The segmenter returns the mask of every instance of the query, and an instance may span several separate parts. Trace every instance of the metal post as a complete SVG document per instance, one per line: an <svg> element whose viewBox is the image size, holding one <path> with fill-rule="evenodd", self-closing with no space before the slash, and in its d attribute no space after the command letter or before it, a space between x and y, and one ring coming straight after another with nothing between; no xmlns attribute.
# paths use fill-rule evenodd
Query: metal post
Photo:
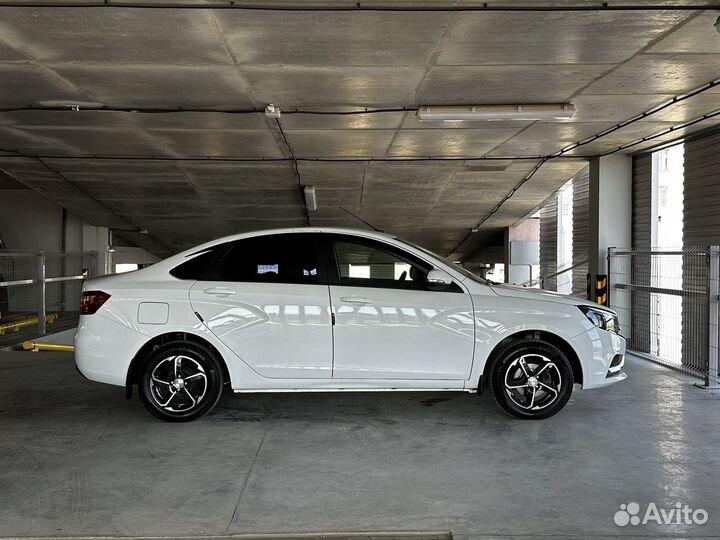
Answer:
<svg viewBox="0 0 720 540"><path fill-rule="evenodd" d="M613 248L609 247L607 251L606 260L607 266L606 277L607 281L606 294L606 304L608 307L612 307L611 302L610 294L611 286L610 282L611 272L611 255Z"/></svg>
<svg viewBox="0 0 720 540"><path fill-rule="evenodd" d="M39 294L38 319L38 332L41 336L46 334L46 259L44 250L38 253L38 268L37 279Z"/></svg>
<svg viewBox="0 0 720 540"><path fill-rule="evenodd" d="M107 275L111 274L113 269L112 258L114 250L113 243L113 238L112 229L108 229L108 235L107 244L105 252L104 270L104 274Z"/></svg>
<svg viewBox="0 0 720 540"><path fill-rule="evenodd" d="M709 251L708 304L708 333L709 343L708 366L705 376L705 386L708 388L719 388L718 379L718 349L720 344L719 337L718 326L720 322L719 317L720 271L720 246L711 246Z"/></svg>
<svg viewBox="0 0 720 540"><path fill-rule="evenodd" d="M92 251L89 254L90 259L88 263L89 270L90 268L89 277L94 277L101 274L98 267L98 251Z"/></svg>

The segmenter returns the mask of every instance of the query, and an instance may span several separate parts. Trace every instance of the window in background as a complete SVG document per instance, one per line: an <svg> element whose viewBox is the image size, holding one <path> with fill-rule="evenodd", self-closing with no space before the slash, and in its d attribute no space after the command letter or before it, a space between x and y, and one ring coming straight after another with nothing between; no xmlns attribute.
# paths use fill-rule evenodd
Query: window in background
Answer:
<svg viewBox="0 0 720 540"><path fill-rule="evenodd" d="M138 264L124 263L120 263L115 265L115 273L119 274L120 273L124 273L132 271L138 270L139 267Z"/></svg>
<svg viewBox="0 0 720 540"><path fill-rule="evenodd" d="M368 265L348 264L348 277L355 278L363 278L370 279L370 266Z"/></svg>
<svg viewBox="0 0 720 540"><path fill-rule="evenodd" d="M653 169L653 217L652 242L653 247L664 248L678 248L682 246L683 224L684 163L684 145L680 144L654 153L652 161Z"/></svg>
<svg viewBox="0 0 720 540"><path fill-rule="evenodd" d="M654 152L652 156L652 227L651 232L652 246L660 251L669 252L681 249L683 245L683 226L684 160L684 144L675 146ZM650 308L651 312L650 332L651 336L650 342L651 354L665 358L681 359L683 297L660 294L651 294ZM652 257L650 283L652 287L672 289L683 289L683 259L681 255L665 254L657 257Z"/></svg>
<svg viewBox="0 0 720 540"><path fill-rule="evenodd" d="M560 272L556 279L556 291L565 294L572 294L572 270L562 271L572 266L573 217L573 186L571 180L563 186L558 194L557 244L557 271Z"/></svg>
<svg viewBox="0 0 720 540"><path fill-rule="evenodd" d="M505 265L501 263L497 263L486 273L485 277L495 283L505 283Z"/></svg>

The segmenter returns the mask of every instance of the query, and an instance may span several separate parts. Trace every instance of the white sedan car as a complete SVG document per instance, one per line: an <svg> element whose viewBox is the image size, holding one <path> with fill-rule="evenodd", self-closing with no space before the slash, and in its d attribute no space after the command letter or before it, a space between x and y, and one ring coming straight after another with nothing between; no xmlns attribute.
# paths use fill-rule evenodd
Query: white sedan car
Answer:
<svg viewBox="0 0 720 540"><path fill-rule="evenodd" d="M625 339L620 336L617 315L604 307L557 294L490 283L439 256L389 234L333 228L301 228L246 233L213 241L133 273L96 278L84 284L80 321L75 340L76 365L87 379L125 387L129 398L136 384L143 404L154 415L166 421L191 421L213 410L226 386L239 393L314 391L479 391L488 386L502 409L516 417L534 419L550 417L564 407L577 383L583 388L599 388L624 379Z"/></svg>

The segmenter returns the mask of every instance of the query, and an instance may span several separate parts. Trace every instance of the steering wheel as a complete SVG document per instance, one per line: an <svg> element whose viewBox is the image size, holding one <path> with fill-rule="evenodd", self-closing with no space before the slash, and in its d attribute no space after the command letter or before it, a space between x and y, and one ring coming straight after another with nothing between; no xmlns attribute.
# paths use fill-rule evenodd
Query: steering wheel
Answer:
<svg viewBox="0 0 720 540"><path fill-rule="evenodd" d="M404 281L406 279L407 275L407 271L403 271L401 275L398 277L399 281Z"/></svg>

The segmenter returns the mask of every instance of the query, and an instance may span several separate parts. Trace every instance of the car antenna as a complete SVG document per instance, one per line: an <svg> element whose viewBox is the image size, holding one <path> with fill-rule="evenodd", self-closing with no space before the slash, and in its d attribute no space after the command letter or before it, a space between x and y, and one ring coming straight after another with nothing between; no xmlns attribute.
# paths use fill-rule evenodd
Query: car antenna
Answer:
<svg viewBox="0 0 720 540"><path fill-rule="evenodd" d="M384 232L384 231L374 226L368 222L358 216L357 216L345 208L341 206L339 208L356 219L360 221L371 228L372 229L377 232Z"/></svg>

